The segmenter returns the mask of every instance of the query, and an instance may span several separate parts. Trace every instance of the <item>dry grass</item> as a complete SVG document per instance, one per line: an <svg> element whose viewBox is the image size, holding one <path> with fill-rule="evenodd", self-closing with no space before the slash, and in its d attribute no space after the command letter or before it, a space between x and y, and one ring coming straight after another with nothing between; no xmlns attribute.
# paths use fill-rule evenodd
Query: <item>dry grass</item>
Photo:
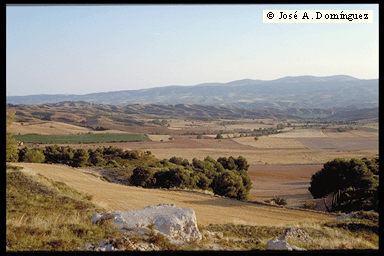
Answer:
<svg viewBox="0 0 384 256"><path fill-rule="evenodd" d="M362 150L342 152L328 151L317 151L309 149L248 149L250 150L224 148L220 149L214 148L148 148L154 156L160 159L166 158L168 159L174 156L185 158L190 161L194 158L202 160L207 156L211 156L215 159L222 156L227 157L232 156L237 157L241 155L247 159L248 163L255 164L321 164L338 157L350 158L355 157L357 158L368 157L368 158L377 156L379 150Z"/></svg>
<svg viewBox="0 0 384 256"><path fill-rule="evenodd" d="M244 137L232 139L240 144L247 145L258 148L274 148L278 149L285 148L299 148L297 149L307 148L303 144L299 142L295 139L287 138L282 138L266 136L260 136L257 141L252 137Z"/></svg>
<svg viewBox="0 0 384 256"><path fill-rule="evenodd" d="M276 138L311 138L326 137L326 135L324 135L321 129L295 129L284 133L269 135L269 137Z"/></svg>
<svg viewBox="0 0 384 256"><path fill-rule="evenodd" d="M231 223L257 225L269 225L286 224L295 222L299 219L316 220L314 221L328 220L333 217L326 214L300 211L262 206L239 201L195 192L181 191L170 191L158 189L145 189L138 187L134 187L105 182L83 172L79 169L59 165L55 165L24 163L17 163L16 165L24 167L23 171L31 173L40 173L53 180L64 182L69 186L89 195L93 196L93 202L104 208L111 210L130 210L139 209L149 205L156 205L162 203L172 203L180 207L187 207L195 210L199 225L207 225L211 223Z"/></svg>
<svg viewBox="0 0 384 256"><path fill-rule="evenodd" d="M32 178L19 171L11 170L7 169L7 190L6 197L7 201L6 214L6 251L59 250L78 250L87 243L97 242L98 240L115 236L119 233L117 228L107 223L104 225L93 225L90 220L92 214L103 210L93 204L80 193L67 186L63 183L60 183L47 179L40 175L36 175Z"/></svg>
<svg viewBox="0 0 384 256"><path fill-rule="evenodd" d="M169 137L170 138L172 137L168 135L148 135L148 136L151 140L152 141L156 142L165 141L169 141Z"/></svg>
<svg viewBox="0 0 384 256"><path fill-rule="evenodd" d="M18 122L14 122L10 125L9 130L15 134L21 134L19 135L27 134L31 134L36 133L34 134L49 135L65 135L82 133L86 133L92 130L90 129L74 125L69 124L60 122L46 121L48 122L43 122L31 124L26 123L22 125Z"/></svg>

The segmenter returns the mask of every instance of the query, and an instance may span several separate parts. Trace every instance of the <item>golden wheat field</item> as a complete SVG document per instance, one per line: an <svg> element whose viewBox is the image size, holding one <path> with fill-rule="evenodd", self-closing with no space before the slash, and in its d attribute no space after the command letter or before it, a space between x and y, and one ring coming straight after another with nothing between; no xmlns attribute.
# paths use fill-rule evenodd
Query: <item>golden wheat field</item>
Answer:
<svg viewBox="0 0 384 256"><path fill-rule="evenodd" d="M57 165L30 163L15 163L11 165L23 167L22 171L30 175L35 175L39 173L52 180L63 182L69 186L89 195L93 196L93 202L108 210L130 210L139 209L151 205L156 205L162 203L168 204L172 203L180 207L188 207L194 209L199 225L205 225L219 223L227 223L257 225L276 225L294 223L299 221L310 220L321 221L333 219L335 217L325 213L317 212L313 212L265 206L254 204L192 191L171 191L159 189L146 189L139 187L134 187L103 181L96 175L83 170L62 165Z"/></svg>
<svg viewBox="0 0 384 256"><path fill-rule="evenodd" d="M65 135L81 133L86 133L91 131L91 129L61 122L48 121L50 122L42 122L29 124L27 123L23 124L18 122L14 122L10 125L9 130L16 134L24 135L25 134L30 134L53 135Z"/></svg>
<svg viewBox="0 0 384 256"><path fill-rule="evenodd" d="M310 138L319 137L326 137L321 129L293 129L288 132L269 135L269 137L274 138L293 138L312 137Z"/></svg>
<svg viewBox="0 0 384 256"><path fill-rule="evenodd" d="M307 147L295 139L293 138L283 138L267 136L262 136L255 140L254 137L244 137L232 139L235 141L243 145L248 145L257 148L274 148L278 149L285 148L295 148L299 149L301 148L305 148Z"/></svg>

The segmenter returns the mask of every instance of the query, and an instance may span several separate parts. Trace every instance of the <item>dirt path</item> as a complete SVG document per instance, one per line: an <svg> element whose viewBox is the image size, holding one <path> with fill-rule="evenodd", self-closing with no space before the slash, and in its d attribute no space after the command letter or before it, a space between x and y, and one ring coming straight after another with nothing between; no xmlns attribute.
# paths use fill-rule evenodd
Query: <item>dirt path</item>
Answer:
<svg viewBox="0 0 384 256"><path fill-rule="evenodd" d="M228 223L258 225L280 225L307 220L313 220L320 221L335 218L326 214L263 206L194 192L180 191L171 191L156 189L146 189L105 182L94 175L87 173L80 169L73 168L63 165L56 165L29 163L16 163L13 165L25 167L22 171L31 175L39 173L51 179L63 182L72 187L80 191L93 196L93 202L109 210L130 210L139 209L149 205L156 205L162 203L172 203L180 207L188 207L195 210L199 225L207 225L211 223Z"/></svg>

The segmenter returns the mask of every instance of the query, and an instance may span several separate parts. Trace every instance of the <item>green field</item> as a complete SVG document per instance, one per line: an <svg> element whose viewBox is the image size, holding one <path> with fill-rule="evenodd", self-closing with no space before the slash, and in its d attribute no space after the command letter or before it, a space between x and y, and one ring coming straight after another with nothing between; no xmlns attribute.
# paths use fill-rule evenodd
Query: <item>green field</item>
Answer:
<svg viewBox="0 0 384 256"><path fill-rule="evenodd" d="M101 133L97 134L87 133L89 134L67 135L42 135L34 134L18 135L14 135L14 138L18 141L33 143L53 143L57 144L62 143L89 143L112 142L123 142L146 141L150 141L149 137L145 134L117 134Z"/></svg>

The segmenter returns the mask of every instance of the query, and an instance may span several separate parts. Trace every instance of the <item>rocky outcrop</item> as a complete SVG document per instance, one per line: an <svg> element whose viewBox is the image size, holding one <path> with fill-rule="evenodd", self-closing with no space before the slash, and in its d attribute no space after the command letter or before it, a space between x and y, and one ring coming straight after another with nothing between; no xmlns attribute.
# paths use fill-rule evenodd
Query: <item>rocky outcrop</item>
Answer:
<svg viewBox="0 0 384 256"><path fill-rule="evenodd" d="M126 231L128 232L133 230L138 232L152 230L162 233L172 239L180 239L184 241L200 241L202 237L197 226L196 216L194 210L189 208L176 207L172 204L162 204L155 206L148 206L140 210L128 211L117 211L110 213L105 213L92 216L92 222L96 223L108 219L112 219L119 226L122 231Z"/></svg>

